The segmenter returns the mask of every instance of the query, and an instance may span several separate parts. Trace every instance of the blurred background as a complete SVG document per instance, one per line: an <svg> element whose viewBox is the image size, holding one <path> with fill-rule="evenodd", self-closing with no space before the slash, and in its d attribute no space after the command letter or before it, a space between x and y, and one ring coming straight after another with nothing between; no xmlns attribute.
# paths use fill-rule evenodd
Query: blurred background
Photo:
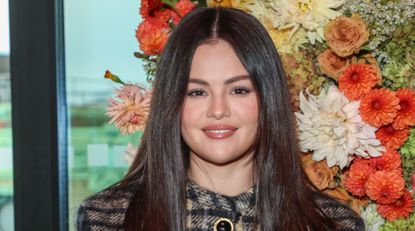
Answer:
<svg viewBox="0 0 415 231"><path fill-rule="evenodd" d="M68 199L67 224L70 230L74 230L74 215L80 202L88 196L118 181L127 170L128 165L124 159L124 152L129 141L138 146L140 134L132 135L121 135L114 126L108 124L109 118L104 114L108 105L107 100L113 93L114 87L118 87L115 83L103 78L104 72L108 69L120 76L126 82L130 82L146 84L146 77L140 60L134 58L133 53L138 50L138 44L135 37L135 30L141 19L138 13L140 2L135 0L129 0L121 2L106 0L63 0L64 22L65 78L68 126L67 131L68 145L66 154L68 175L67 184ZM10 74L9 7L9 0L0 0L0 231L14 231L13 174L13 151L11 81L14 77Z"/></svg>

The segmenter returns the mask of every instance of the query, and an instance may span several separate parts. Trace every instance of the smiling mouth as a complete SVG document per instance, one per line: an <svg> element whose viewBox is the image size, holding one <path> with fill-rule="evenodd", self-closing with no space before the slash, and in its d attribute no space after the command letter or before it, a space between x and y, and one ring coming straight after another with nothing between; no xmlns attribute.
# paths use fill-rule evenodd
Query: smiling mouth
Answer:
<svg viewBox="0 0 415 231"><path fill-rule="evenodd" d="M235 130L209 130L204 132L215 133L219 133L217 134L222 133L226 133L234 131Z"/></svg>
<svg viewBox="0 0 415 231"><path fill-rule="evenodd" d="M213 129L211 130L203 130L206 136L212 139L223 139L227 138L231 136L235 133L237 129Z"/></svg>

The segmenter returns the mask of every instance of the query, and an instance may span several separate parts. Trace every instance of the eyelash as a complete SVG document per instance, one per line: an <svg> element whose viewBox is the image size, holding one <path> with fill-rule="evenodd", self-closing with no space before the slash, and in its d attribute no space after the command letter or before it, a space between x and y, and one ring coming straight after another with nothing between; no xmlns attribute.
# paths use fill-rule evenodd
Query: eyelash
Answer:
<svg viewBox="0 0 415 231"><path fill-rule="evenodd" d="M251 92L251 90L245 87L239 86L237 86L232 89L232 93L234 95L243 95L247 94ZM201 94L205 94L205 91L202 89L193 89L187 93L187 96L191 97L195 97L204 96ZM233 92L238 91L239 91L241 90L244 92L242 93L233 93Z"/></svg>
<svg viewBox="0 0 415 231"><path fill-rule="evenodd" d="M231 90L233 91L237 90L241 90L245 92L244 93L240 93L239 95L243 95L247 94L251 92L251 90L245 87L239 86L236 87Z"/></svg>
<svg viewBox="0 0 415 231"><path fill-rule="evenodd" d="M187 93L187 96L192 97L197 97L201 96L203 95L200 95L205 93L203 89L194 89L190 91Z"/></svg>

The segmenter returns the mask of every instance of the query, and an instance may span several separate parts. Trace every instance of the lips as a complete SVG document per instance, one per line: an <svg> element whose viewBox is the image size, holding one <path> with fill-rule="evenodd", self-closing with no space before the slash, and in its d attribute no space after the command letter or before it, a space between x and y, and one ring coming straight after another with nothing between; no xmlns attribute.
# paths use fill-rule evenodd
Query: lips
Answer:
<svg viewBox="0 0 415 231"><path fill-rule="evenodd" d="M227 138L231 136L235 133L238 128L229 125L223 124L218 124L214 125L210 125L202 128L203 132L204 130L205 135L212 139L223 139Z"/></svg>

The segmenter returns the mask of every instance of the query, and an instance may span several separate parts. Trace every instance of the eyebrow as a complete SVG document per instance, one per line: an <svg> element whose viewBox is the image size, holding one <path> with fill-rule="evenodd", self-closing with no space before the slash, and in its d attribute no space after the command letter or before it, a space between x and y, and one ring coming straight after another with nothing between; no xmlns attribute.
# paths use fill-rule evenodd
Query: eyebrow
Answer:
<svg viewBox="0 0 415 231"><path fill-rule="evenodd" d="M247 79L250 79L249 75L237 75L239 76L234 76L224 81L224 84L227 85L232 84L232 83ZM194 83L203 85L207 86L209 85L208 82L205 81L200 79L194 78L192 78L187 81L190 83Z"/></svg>

